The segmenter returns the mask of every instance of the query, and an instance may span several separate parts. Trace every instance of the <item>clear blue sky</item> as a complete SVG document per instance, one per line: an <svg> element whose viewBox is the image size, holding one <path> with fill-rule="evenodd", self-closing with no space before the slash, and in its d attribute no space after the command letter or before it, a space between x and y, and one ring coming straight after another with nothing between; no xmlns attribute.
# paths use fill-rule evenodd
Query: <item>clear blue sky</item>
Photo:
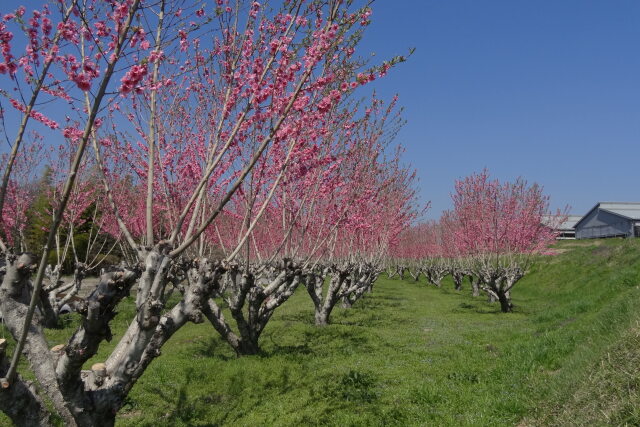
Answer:
<svg viewBox="0 0 640 427"><path fill-rule="evenodd" d="M413 57L376 83L376 89L387 96L398 92L408 121L398 140L407 147L406 158L418 169L422 200L432 200L432 208L427 217L437 218L443 209L448 209L454 180L487 167L496 178L511 179L520 176L543 185L554 206L572 205L572 213L583 214L598 201L640 201L640 0L597 1L583 0L423 0L376 0L363 51L374 51L380 60L416 47Z"/></svg>
<svg viewBox="0 0 640 427"><path fill-rule="evenodd" d="M405 159L418 169L421 201L433 201L427 217L436 218L449 206L454 180L487 167L496 178L509 180L520 176L543 185L555 207L572 205L572 213L583 214L598 201L640 201L640 0L377 0L373 5L372 25L368 29L360 53L376 52L376 59L380 62L415 46L416 50L410 59L373 84L378 92L389 97L398 92L408 123L397 140L407 147ZM2 0L1 11L11 10L24 1Z"/></svg>

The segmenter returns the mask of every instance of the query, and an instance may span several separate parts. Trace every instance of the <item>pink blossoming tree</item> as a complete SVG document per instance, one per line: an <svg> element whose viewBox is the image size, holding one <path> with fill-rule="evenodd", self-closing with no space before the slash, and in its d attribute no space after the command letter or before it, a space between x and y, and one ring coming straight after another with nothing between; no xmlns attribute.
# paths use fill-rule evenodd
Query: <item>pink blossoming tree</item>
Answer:
<svg viewBox="0 0 640 427"><path fill-rule="evenodd" d="M486 291L496 297L499 301L503 312L513 311L510 293L515 284L523 277L530 265L534 255L545 253L549 245L555 241L556 234L554 224L549 225L549 198L543 194L541 187L536 184L530 185L522 179L503 183L491 178L486 170L456 182L455 192L452 196L454 207L452 212L446 216L452 224L455 249L462 257L467 258L472 274L480 279ZM553 216L559 225L567 215L563 212L558 212Z"/></svg>
<svg viewBox="0 0 640 427"><path fill-rule="evenodd" d="M0 308L9 331L18 344L10 360L5 359L5 343L0 344L0 408L19 425L48 425L52 410L68 425L91 426L112 425L129 391L175 332L190 322L210 321L239 354L258 352L258 337L275 309L316 272L331 271L330 304L372 287L383 255L413 217L412 175L395 158L387 163L383 121L372 117L382 108L379 102L362 109L352 94L357 88L385 74L402 56L372 68L354 55L371 11L369 7L355 8L351 2L288 0L281 4L219 0L206 8L199 2L172 2L165 0L52 1L38 10L19 9L4 16L0 25L0 78L9 79L16 91L2 94L21 119L17 128L4 130L15 135L3 172L0 200L3 221L0 248L7 258L0 288ZM55 247L61 226L73 227L95 199L101 200L100 233L121 240L125 264L102 272L97 286L79 308L82 323L68 341L50 349L43 333L44 319L36 310L43 287L49 250ZM17 176L28 128L46 126L53 137L66 140L64 175L57 186L48 237L41 257L12 250L7 234L5 207L12 206L11 186ZM104 341L113 339L109 326L118 305L135 285L135 317L104 362L82 370ZM217 305L225 298L240 334L232 334ZM16 372L22 353L29 362L37 388ZM168 296L179 291L178 302ZM319 323L329 321L326 312Z"/></svg>

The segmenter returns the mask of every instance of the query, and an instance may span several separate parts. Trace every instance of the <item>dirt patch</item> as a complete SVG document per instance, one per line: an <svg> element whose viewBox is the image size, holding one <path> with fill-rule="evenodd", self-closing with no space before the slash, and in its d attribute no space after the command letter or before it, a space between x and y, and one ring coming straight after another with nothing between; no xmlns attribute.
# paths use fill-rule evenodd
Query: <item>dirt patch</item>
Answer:
<svg viewBox="0 0 640 427"><path fill-rule="evenodd" d="M131 411L124 411L119 413L118 416L121 418L132 418L141 416L143 414L141 410L133 410Z"/></svg>

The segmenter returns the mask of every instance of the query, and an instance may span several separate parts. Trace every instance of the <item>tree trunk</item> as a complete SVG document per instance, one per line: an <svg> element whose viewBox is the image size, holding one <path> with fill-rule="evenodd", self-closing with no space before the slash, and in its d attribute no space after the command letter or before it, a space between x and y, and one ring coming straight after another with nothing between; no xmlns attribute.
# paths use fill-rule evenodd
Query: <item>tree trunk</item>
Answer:
<svg viewBox="0 0 640 427"><path fill-rule="evenodd" d="M509 296L507 292L498 292L498 299L500 302L500 309L501 309L503 313L509 313L513 311L513 304L511 304L511 298L509 298Z"/></svg>
<svg viewBox="0 0 640 427"><path fill-rule="evenodd" d="M49 413L45 403L37 394L34 385L25 381L18 375L14 383L8 388L4 388L0 389L0 408L13 422L17 427L42 426L47 426L52 425L49 421ZM6 340L0 338L0 377L4 377L9 367L8 361L4 359L4 352L6 348Z"/></svg>
<svg viewBox="0 0 640 427"><path fill-rule="evenodd" d="M94 413L87 414L83 418L83 422L78 422L78 427L114 427L115 423L116 414L111 412L98 412Z"/></svg>
<svg viewBox="0 0 640 427"><path fill-rule="evenodd" d="M34 257L29 254L16 255L9 253L6 256L5 268L0 289L0 309L3 315L3 322L14 338L20 336L25 321L24 317L30 301L31 284L30 277L37 265ZM67 425L75 425L75 420L68 407L57 383L54 364L49 355L49 348L42 330L40 315L36 312L31 322L30 332L26 337L23 352L27 356L35 375L39 382L40 386L44 389L55 409Z"/></svg>
<svg viewBox="0 0 640 427"><path fill-rule="evenodd" d="M352 302L349 297L350 296L345 296L342 298L342 302L341 307L345 309L349 309L352 308L353 303Z"/></svg>
<svg viewBox="0 0 640 427"><path fill-rule="evenodd" d="M305 285L314 304L315 314L315 326L325 326L329 324L329 318L332 311L339 298L338 294L341 289L346 276L340 272L334 271L324 298L322 292L325 280L325 274L321 275L317 274L310 277L305 281Z"/></svg>
<svg viewBox="0 0 640 427"><path fill-rule="evenodd" d="M10 390L4 390L0 391L0 407L3 413L8 416L17 427L49 426L53 425L49 421L49 414L45 405L38 397L36 400L35 389L34 385L28 385L19 380L10 386Z"/></svg>
<svg viewBox="0 0 640 427"><path fill-rule="evenodd" d="M351 308L354 303L366 292L372 288L373 283L378 276L370 265L364 264L359 266L348 266L342 269L334 269L331 273L332 276L326 293L323 299L322 290L325 280L323 275L314 275L306 279L305 285L314 304L315 312L315 325L322 326L329 324L329 317L335 305L338 301L342 301L342 308Z"/></svg>
<svg viewBox="0 0 640 427"><path fill-rule="evenodd" d="M237 355L240 355L240 348L241 340L232 330L227 323L223 315L221 310L217 304L213 299L209 299L203 307L203 314L205 315L212 325L225 341L233 348Z"/></svg>
<svg viewBox="0 0 640 427"><path fill-rule="evenodd" d="M513 311L513 307L508 292L504 292L501 291L497 292L497 293L501 308L501 311L505 313Z"/></svg>
<svg viewBox="0 0 640 427"><path fill-rule="evenodd" d="M59 327L59 317L57 311L50 302L48 293L43 289L40 292L40 299L38 305L43 315L44 328L55 329ZM55 293L55 289L53 292Z"/></svg>
<svg viewBox="0 0 640 427"><path fill-rule="evenodd" d="M473 297L478 297L480 296L480 292L479 279L473 276L471 276L470 279L471 280L472 294Z"/></svg>
<svg viewBox="0 0 640 427"><path fill-rule="evenodd" d="M459 291L462 290L464 280L467 275L465 271L454 267L450 269L450 273L454 282L455 290Z"/></svg>
<svg viewBox="0 0 640 427"><path fill-rule="evenodd" d="M238 333L234 332L229 325L215 299L209 298L202 311L220 335L234 350L237 356L258 354L260 352L259 339L264 328L270 319L274 311L281 305L294 293L301 281L302 274L289 260L285 259L277 266L270 266L268 271L256 277L250 268L245 271L236 266L232 266L214 281L212 296L222 299L228 306L232 317L236 324ZM196 281L197 275L195 270L191 270L188 276L190 281Z"/></svg>
<svg viewBox="0 0 640 427"><path fill-rule="evenodd" d="M329 324L329 318L333 307L320 307L315 309L315 325L318 326L325 326Z"/></svg>
<svg viewBox="0 0 640 427"><path fill-rule="evenodd" d="M259 337L253 337L250 339L243 338L240 342L237 353L239 356L244 355L255 355L259 353L260 349L258 342Z"/></svg>

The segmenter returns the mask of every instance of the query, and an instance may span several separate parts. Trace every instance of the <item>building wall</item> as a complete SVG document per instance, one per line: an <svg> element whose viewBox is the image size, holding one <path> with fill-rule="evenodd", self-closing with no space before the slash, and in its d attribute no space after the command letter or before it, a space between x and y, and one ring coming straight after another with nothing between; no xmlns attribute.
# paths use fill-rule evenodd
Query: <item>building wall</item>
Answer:
<svg viewBox="0 0 640 427"><path fill-rule="evenodd" d="M625 218L619 216L599 209L594 209L576 228L576 238L581 239L620 236L634 236L634 222Z"/></svg>
<svg viewBox="0 0 640 427"><path fill-rule="evenodd" d="M557 235L556 240L571 240L576 239L576 234L574 229L566 229L564 230L557 230L558 234Z"/></svg>

